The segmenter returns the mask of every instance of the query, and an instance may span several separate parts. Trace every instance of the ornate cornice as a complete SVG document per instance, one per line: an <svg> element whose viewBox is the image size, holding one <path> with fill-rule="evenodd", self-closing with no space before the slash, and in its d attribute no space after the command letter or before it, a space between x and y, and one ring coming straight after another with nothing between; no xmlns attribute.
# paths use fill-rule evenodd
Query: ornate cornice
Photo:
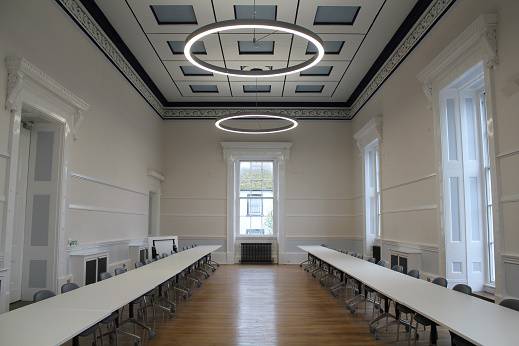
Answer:
<svg viewBox="0 0 519 346"><path fill-rule="evenodd" d="M391 56L373 78L352 105L351 110L351 117L353 117L371 97L391 74L405 58L449 7L456 0L434 0L425 12L409 32L404 39L395 50Z"/></svg>
<svg viewBox="0 0 519 346"><path fill-rule="evenodd" d="M146 84L119 50L84 7L78 0L56 0L83 29L97 45L116 66L152 107L161 115L163 111L163 105L151 91Z"/></svg>
<svg viewBox="0 0 519 346"><path fill-rule="evenodd" d="M195 108L166 107L151 90L108 36L79 0L56 0L82 28L153 108L163 119L214 119L239 108ZM367 85L359 96L354 102L351 108L269 108L262 109L279 112L285 115L299 119L351 119L370 98L428 31L455 0L434 0L390 57ZM238 110L247 110L242 107Z"/></svg>
<svg viewBox="0 0 519 346"><path fill-rule="evenodd" d="M274 111L286 116L298 119L321 119L326 120L349 119L349 108L300 108L296 109L284 108L265 108L261 109L255 108L234 108L231 107L227 108L165 108L162 115L164 119L214 119L240 111L254 111L263 112Z"/></svg>

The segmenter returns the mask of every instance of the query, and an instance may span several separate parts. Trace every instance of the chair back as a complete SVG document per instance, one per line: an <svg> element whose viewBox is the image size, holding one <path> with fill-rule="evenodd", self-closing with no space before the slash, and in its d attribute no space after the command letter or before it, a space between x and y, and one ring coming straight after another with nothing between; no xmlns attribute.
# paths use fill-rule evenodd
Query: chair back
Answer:
<svg viewBox="0 0 519 346"><path fill-rule="evenodd" d="M387 265L386 261L382 259L376 264L383 267L386 267Z"/></svg>
<svg viewBox="0 0 519 346"><path fill-rule="evenodd" d="M465 284L458 284L453 287L453 290L466 294L470 295L472 294L472 290L471 287Z"/></svg>
<svg viewBox="0 0 519 346"><path fill-rule="evenodd" d="M112 275L108 272L103 272L99 274L99 279L100 281L108 279L112 277Z"/></svg>
<svg viewBox="0 0 519 346"><path fill-rule="evenodd" d="M33 296L33 302L38 302L55 296L56 295L53 291L47 290L41 290L36 292L35 292Z"/></svg>
<svg viewBox="0 0 519 346"><path fill-rule="evenodd" d="M124 273L127 272L127 269L123 267L117 267L119 268L115 268L114 271L115 275L119 275Z"/></svg>
<svg viewBox="0 0 519 346"><path fill-rule="evenodd" d="M63 284L61 287L61 293L65 293L76 289L79 288L79 284L78 286L77 284L72 282L70 282Z"/></svg>
<svg viewBox="0 0 519 346"><path fill-rule="evenodd" d="M447 287L448 286L448 282L445 278L441 277L436 277L432 282L432 283L443 287Z"/></svg>
<svg viewBox="0 0 519 346"><path fill-rule="evenodd" d="M500 305L514 310L519 311L519 300L517 299L504 299L498 304Z"/></svg>
<svg viewBox="0 0 519 346"><path fill-rule="evenodd" d="M415 269L410 270L407 274L409 276L416 278L420 278L420 275L419 270Z"/></svg>
<svg viewBox="0 0 519 346"><path fill-rule="evenodd" d="M394 271L396 271L400 273L403 273L404 268L402 267L404 266L397 265L393 265L391 269Z"/></svg>

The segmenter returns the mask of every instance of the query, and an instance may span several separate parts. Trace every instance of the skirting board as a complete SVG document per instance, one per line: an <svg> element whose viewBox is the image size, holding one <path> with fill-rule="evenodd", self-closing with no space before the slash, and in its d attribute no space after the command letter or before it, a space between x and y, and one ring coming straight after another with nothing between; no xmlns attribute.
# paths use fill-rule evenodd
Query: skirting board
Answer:
<svg viewBox="0 0 519 346"><path fill-rule="evenodd" d="M227 261L227 256L226 252L214 252L213 254L212 252L211 259L214 261L220 264L228 264Z"/></svg>
<svg viewBox="0 0 519 346"><path fill-rule="evenodd" d="M304 252L286 252L288 253L284 253L280 254L280 264L298 264L304 261L308 258L308 254Z"/></svg>

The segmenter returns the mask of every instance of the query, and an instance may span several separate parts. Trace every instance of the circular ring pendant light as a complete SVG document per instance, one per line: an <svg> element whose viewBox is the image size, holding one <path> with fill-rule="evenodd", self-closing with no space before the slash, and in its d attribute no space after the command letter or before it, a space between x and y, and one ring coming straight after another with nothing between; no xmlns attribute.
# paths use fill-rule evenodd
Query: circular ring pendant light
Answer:
<svg viewBox="0 0 519 346"><path fill-rule="evenodd" d="M281 76L300 72L316 65L321 61L325 53L322 41L319 36L309 30L298 25L272 20L264 20L228 20L210 24L202 27L190 34L185 41L184 54L187 60L196 66L202 69L213 73L226 75L230 76L256 78ZM257 70L245 71L221 67L206 62L191 54L191 48L194 43L211 34L232 30L242 30L249 29L271 30L295 35L304 39L312 43L317 49L317 54L308 60L299 64L290 67L266 71L262 70Z"/></svg>
<svg viewBox="0 0 519 346"><path fill-rule="evenodd" d="M215 126L219 129L228 132L244 134L264 134L277 133L292 130L298 126L298 122L295 120L286 116L277 113L249 112L240 112L225 116L219 119L215 122ZM283 120L290 123L287 125L262 129L251 129L239 128L226 125L225 121L235 120L239 119L250 119L273 120Z"/></svg>

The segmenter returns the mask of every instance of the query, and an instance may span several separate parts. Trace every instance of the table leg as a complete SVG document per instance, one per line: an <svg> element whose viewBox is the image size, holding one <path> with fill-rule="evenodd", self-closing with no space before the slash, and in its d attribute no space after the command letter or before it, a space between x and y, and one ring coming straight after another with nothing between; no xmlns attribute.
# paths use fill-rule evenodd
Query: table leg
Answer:
<svg viewBox="0 0 519 346"><path fill-rule="evenodd" d="M437 328L436 324L433 323L431 326L430 338L430 342L432 345L436 345L437 343L438 334L437 333Z"/></svg>

